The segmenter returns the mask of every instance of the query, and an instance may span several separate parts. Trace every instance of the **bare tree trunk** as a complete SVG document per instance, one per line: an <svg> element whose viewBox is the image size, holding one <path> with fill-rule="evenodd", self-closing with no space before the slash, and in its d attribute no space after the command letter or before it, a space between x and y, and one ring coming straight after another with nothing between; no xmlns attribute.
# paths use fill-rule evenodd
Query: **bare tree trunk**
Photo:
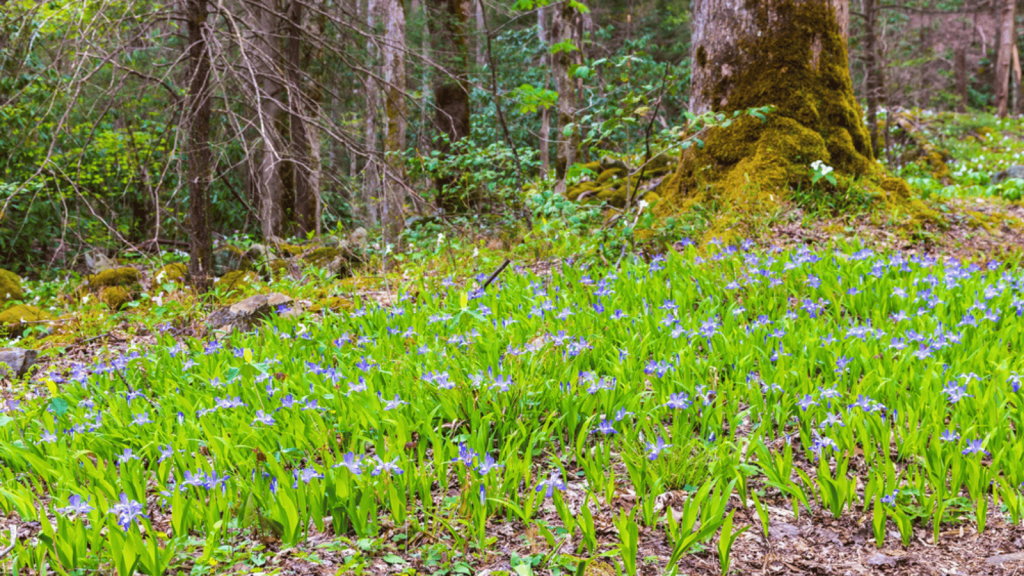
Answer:
<svg viewBox="0 0 1024 576"><path fill-rule="evenodd" d="M968 95L968 79L967 56L967 48L962 46L956 49L955 54L955 77L957 100L957 112L965 113L967 109Z"/></svg>
<svg viewBox="0 0 1024 576"><path fill-rule="evenodd" d="M385 160L385 174L382 190L381 219L386 241L396 245L404 225L403 202L405 194L405 173L402 155L406 145L407 109L405 94L406 71L405 66L405 34L406 26L403 0L383 0L384 35L383 56L383 76L385 84L385 140L384 144Z"/></svg>
<svg viewBox="0 0 1024 576"><path fill-rule="evenodd" d="M540 147L541 174L544 179L550 175L550 148L549 144L550 138L551 116L549 108L545 106L541 110ZM538 38L541 45L546 47L548 43L547 22L547 10L545 6L541 6L537 9L538 23ZM545 51L541 61L546 71L545 88L548 88L550 80L550 57L549 52Z"/></svg>
<svg viewBox="0 0 1024 576"><path fill-rule="evenodd" d="M1013 50L1015 42L1015 0L1000 0L999 5L999 31L995 72L995 84L994 88L996 109L998 116L1005 117L1008 111L1009 95L1009 80Z"/></svg>
<svg viewBox="0 0 1024 576"><path fill-rule="evenodd" d="M365 142L367 153L363 187L367 212L367 220L372 226L380 222L381 176L382 170L378 163L378 117L381 99L381 90L376 78L368 76L366 80L366 111L365 127L366 131ZM366 16L368 29L373 33L381 19L381 0L367 0L367 9ZM369 70L377 70L379 59L375 36L371 35L367 42L367 52L369 56Z"/></svg>
<svg viewBox="0 0 1024 576"><path fill-rule="evenodd" d="M187 171L189 194L190 255L189 270L194 286L201 292L208 290L211 284L212 244L208 214L208 189L211 177L210 122L211 118L210 79L210 57L204 31L207 24L208 10L207 0L186 0L186 15L189 42L188 51L191 74L187 107L188 113L187 124L188 128Z"/></svg>
<svg viewBox="0 0 1024 576"><path fill-rule="evenodd" d="M278 50L276 41L278 20L275 0L264 0L256 8L257 22L255 43L258 47L258 58L259 124L261 143L258 153L260 157L257 178L260 203L261 234L265 240L281 234L283 215L282 201L284 194L284 185L280 172L283 148L278 128L278 124L282 110L281 100L283 93L280 76L277 71Z"/></svg>
<svg viewBox="0 0 1024 576"><path fill-rule="evenodd" d="M486 33L485 13L482 6L477 2L473 2L476 25L476 32L475 51L477 70L481 71L486 67L487 63L485 52L486 39L484 37Z"/></svg>
<svg viewBox="0 0 1024 576"><path fill-rule="evenodd" d="M289 111L289 124L291 143L292 170L294 177L294 197L296 225L300 234L305 235L312 232L319 235L319 172L318 161L314 162L312 151L312 141L318 138L315 125L307 120L315 109L303 88L301 55L302 37L303 0L290 0L286 30L287 42L285 52L288 73Z"/></svg>
<svg viewBox="0 0 1024 576"><path fill-rule="evenodd" d="M877 0L863 0L865 35L866 88L867 108L867 117L872 152L877 154L879 148L878 133L878 118L877 114L880 101L884 94L884 73L878 63L877 32Z"/></svg>
<svg viewBox="0 0 1024 576"><path fill-rule="evenodd" d="M579 143L579 132L575 125L576 103L575 93L576 85L570 74L572 62L572 54L564 49L551 56L552 62L551 69L558 98L557 103L558 131L555 168L560 190L564 191L566 170L575 162ZM553 6L551 28L551 43L556 44L574 40L574 22L576 11L567 1Z"/></svg>
<svg viewBox="0 0 1024 576"><path fill-rule="evenodd" d="M440 143L439 148L443 155L450 155L452 144L471 134L469 92L466 80L468 49L466 38L466 28L468 20L469 4L463 0L428 0L427 4L433 10L428 21L434 45L433 54L443 69L435 71L433 83L435 110L435 128L447 137L447 141ZM457 211L466 207L463 201L446 192L446 188L457 179L453 176L445 176L437 178L438 206L447 212Z"/></svg>

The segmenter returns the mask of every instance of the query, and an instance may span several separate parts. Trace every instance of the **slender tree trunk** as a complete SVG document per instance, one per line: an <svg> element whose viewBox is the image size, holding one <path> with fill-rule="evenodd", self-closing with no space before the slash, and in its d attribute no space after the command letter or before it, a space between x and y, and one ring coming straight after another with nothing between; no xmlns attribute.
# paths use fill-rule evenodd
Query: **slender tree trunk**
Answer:
<svg viewBox="0 0 1024 576"><path fill-rule="evenodd" d="M967 56L967 48L962 46L957 48L955 52L955 77L957 100L957 112L965 113L967 109L968 95L968 79Z"/></svg>
<svg viewBox="0 0 1024 576"><path fill-rule="evenodd" d="M863 0L865 35L866 88L867 108L867 117L872 151L877 154L879 146L878 135L878 107L884 93L884 82L883 71L879 65L878 58L877 35L877 0Z"/></svg>
<svg viewBox="0 0 1024 576"><path fill-rule="evenodd" d="M190 77L188 98L187 172L189 195L190 258L189 271L194 285L199 292L204 292L211 286L212 242L208 217L208 190L211 176L210 123L211 119L210 78L210 57L204 31L207 23L208 11L207 0L186 0L186 15L189 42L188 51L190 66Z"/></svg>
<svg viewBox="0 0 1024 576"><path fill-rule="evenodd" d="M366 132L365 141L367 156L364 172L363 188L367 210L367 220L372 226L380 222L381 176L382 170L378 161L379 147L378 143L379 117L381 90L377 79L368 75L366 82L366 113L365 126ZM373 71L378 70L379 60L375 32L381 20L381 0L367 0L366 22L371 34L367 41L368 68Z"/></svg>
<svg viewBox="0 0 1024 576"><path fill-rule="evenodd" d="M557 108L558 131L555 168L560 190L564 191L566 170L576 162L579 145L579 131L575 126L576 104L576 85L570 74L573 56L570 51L560 50L551 56L552 62L551 69L555 87L558 93ZM556 44L575 40L574 35L576 10L567 2L552 6L551 43Z"/></svg>
<svg viewBox="0 0 1024 576"><path fill-rule="evenodd" d="M257 180L260 202L261 233L264 239L280 236L283 220L283 208L284 184L280 174L283 146L279 132L278 124L283 109L281 102L283 95L281 77L277 70L278 51L276 42L278 23L275 0L262 0L262 4L256 7L258 23L255 41L258 47L257 70L259 86L259 124L261 143L259 150L259 162Z"/></svg>
<svg viewBox="0 0 1024 576"><path fill-rule="evenodd" d="M289 126L291 143L292 171L294 178L294 192L295 218L298 232L303 235L310 233L319 234L319 173L318 162L314 161L312 151L312 141L318 138L315 125L308 120L315 108L304 90L302 78L302 64L301 59L302 37L303 0L290 0L286 33L287 42L284 54L287 60L288 80Z"/></svg>
<svg viewBox="0 0 1024 576"><path fill-rule="evenodd" d="M452 144L468 136L471 128L469 91L465 81L467 74L468 49L466 33L470 5L465 0L427 0L432 12L428 21L433 42L433 53L442 70L435 71L433 85L435 111L435 128L448 138L437 146L444 156L451 153ZM456 198L445 189L457 179L452 175L439 177L436 182L438 193L438 206L448 213L466 208L465 199Z"/></svg>
<svg viewBox="0 0 1024 576"><path fill-rule="evenodd" d="M1000 0L998 4L999 10L999 33L997 43L996 73L994 90L996 107L998 116L1005 117L1008 113L1010 74L1013 48L1016 41L1015 26L1015 0Z"/></svg>
<svg viewBox="0 0 1024 576"><path fill-rule="evenodd" d="M476 32L475 51L477 70L482 71L486 67L487 63L485 52L486 39L484 37L486 33L485 13L482 6L477 2L473 2L473 8L475 16L476 26Z"/></svg>
<svg viewBox="0 0 1024 576"><path fill-rule="evenodd" d="M385 140L384 145L385 157L385 175L382 189L381 220L387 242L397 244L401 231L404 226L403 201L405 194L405 173L402 155L406 145L407 109L405 94L406 71L405 66L405 36L406 24L403 0L383 0L384 10L383 76L385 84Z"/></svg>
<svg viewBox="0 0 1024 576"><path fill-rule="evenodd" d="M541 110L540 147L541 176L546 179L550 173L550 139L551 117L549 108L545 106ZM547 10L545 6L541 6L537 9L538 23L538 39L541 45L545 47L548 45L547 18ZM546 49L540 63L546 71L545 80L545 90L550 86L550 54Z"/></svg>

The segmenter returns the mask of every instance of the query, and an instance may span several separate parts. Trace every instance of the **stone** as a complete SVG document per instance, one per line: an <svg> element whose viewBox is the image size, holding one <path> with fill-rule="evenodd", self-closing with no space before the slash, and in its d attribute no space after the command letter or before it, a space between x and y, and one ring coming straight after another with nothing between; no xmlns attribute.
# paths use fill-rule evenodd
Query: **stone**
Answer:
<svg viewBox="0 0 1024 576"><path fill-rule="evenodd" d="M241 262L245 252L233 245L223 245L214 250L212 260L212 269L215 276L223 276L229 272L239 269L241 266Z"/></svg>
<svg viewBox="0 0 1024 576"><path fill-rule="evenodd" d="M108 269L93 275L87 277L86 285L90 288L116 286L128 286L138 283L141 275L137 269L130 267L117 267L119 268Z"/></svg>
<svg viewBox="0 0 1024 576"><path fill-rule="evenodd" d="M94 251L85 253L85 259L86 265L92 273L97 274L109 270L117 269L120 265L116 260L110 258L100 251Z"/></svg>
<svg viewBox="0 0 1024 576"><path fill-rule="evenodd" d="M17 305L0 312L0 326L15 335L20 335L28 326L49 323L53 318L51 315L34 306L26 305Z"/></svg>
<svg viewBox="0 0 1024 576"><path fill-rule="evenodd" d="M214 283L214 289L227 291L238 290L242 290L258 278L253 272L239 270L235 270L226 273Z"/></svg>
<svg viewBox="0 0 1024 576"><path fill-rule="evenodd" d="M991 565L998 565L1010 562L1016 562L1024 560L1024 552L1016 552L1014 553L1009 553L990 557L985 560L985 563Z"/></svg>
<svg viewBox="0 0 1024 576"><path fill-rule="evenodd" d="M122 286L108 286L101 289L99 295L100 301L107 305L113 311L119 311L124 305L132 300L131 294Z"/></svg>
<svg viewBox="0 0 1024 576"><path fill-rule="evenodd" d="M24 296L21 286L22 281L20 277L12 272L8 271L4 269L0 269L0 305L12 300L22 300Z"/></svg>
<svg viewBox="0 0 1024 576"><path fill-rule="evenodd" d="M211 313L206 320L207 327L212 330L225 330L230 331L236 329L244 332L249 331L257 327L261 321L276 313L279 306L292 304L292 298L279 293L273 293L265 295L256 295Z"/></svg>
<svg viewBox="0 0 1024 576"><path fill-rule="evenodd" d="M0 377L9 377L20 378L26 375L31 367L34 365L38 354L37 350L30 350L19 348L0 348Z"/></svg>
<svg viewBox="0 0 1024 576"><path fill-rule="evenodd" d="M349 234L348 243L353 249L362 250L366 250L368 243L368 232L362 227L358 227Z"/></svg>
<svg viewBox="0 0 1024 576"><path fill-rule="evenodd" d="M865 560L864 563L870 566L895 565L897 564L897 559L882 553L874 553Z"/></svg>
<svg viewBox="0 0 1024 576"><path fill-rule="evenodd" d="M1015 165L1003 170L992 174L990 180L993 185L997 185L1008 179L1024 179L1024 166L1019 165Z"/></svg>

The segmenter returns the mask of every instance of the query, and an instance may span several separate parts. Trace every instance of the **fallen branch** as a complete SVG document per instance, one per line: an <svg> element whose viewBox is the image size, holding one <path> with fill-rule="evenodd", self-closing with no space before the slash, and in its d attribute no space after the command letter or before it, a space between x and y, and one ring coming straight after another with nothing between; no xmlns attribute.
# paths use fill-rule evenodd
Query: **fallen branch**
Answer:
<svg viewBox="0 0 1024 576"><path fill-rule="evenodd" d="M17 542L17 527L12 525L11 530L11 544L7 548L0 552L0 561L9 554L14 549Z"/></svg>
<svg viewBox="0 0 1024 576"><path fill-rule="evenodd" d="M510 263L510 259L506 258L502 264L496 269L482 286L481 290L485 290L496 278Z"/></svg>

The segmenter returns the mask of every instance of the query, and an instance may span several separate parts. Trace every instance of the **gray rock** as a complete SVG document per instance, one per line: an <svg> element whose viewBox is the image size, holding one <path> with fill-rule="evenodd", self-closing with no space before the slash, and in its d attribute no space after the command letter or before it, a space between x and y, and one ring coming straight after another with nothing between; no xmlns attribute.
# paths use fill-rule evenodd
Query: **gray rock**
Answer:
<svg viewBox="0 0 1024 576"><path fill-rule="evenodd" d="M18 348L2 348L0 351L0 377L8 377L12 375L16 378L20 378L26 375L30 369L35 363L38 353L36 350L30 350Z"/></svg>
<svg viewBox="0 0 1024 576"><path fill-rule="evenodd" d="M232 246L222 246L213 251L213 264L212 264L214 275L219 277L229 272L239 269L241 262L242 253L239 248Z"/></svg>
<svg viewBox="0 0 1024 576"><path fill-rule="evenodd" d="M997 185L1006 180L1011 179L1024 179L1024 166L1020 165L1015 165L993 174L990 179L992 185Z"/></svg>
<svg viewBox="0 0 1024 576"><path fill-rule="evenodd" d="M283 304L291 306L292 298L279 293L272 293L267 295L257 295L218 310L210 314L206 320L207 327L212 330L221 330L230 331L236 329L245 332L256 328L261 321L276 313L277 307Z"/></svg>
<svg viewBox="0 0 1024 576"><path fill-rule="evenodd" d="M90 251L85 254L85 258L86 264L92 273L98 273L110 269L120 268L120 265L117 261L110 258L100 251Z"/></svg>
<svg viewBox="0 0 1024 576"><path fill-rule="evenodd" d="M897 559L882 553L874 553L866 559L864 563L870 566L895 565L897 564Z"/></svg>
<svg viewBox="0 0 1024 576"><path fill-rule="evenodd" d="M367 248L368 242L368 233L364 228L360 227L352 231L349 236L348 241L349 246L353 249L364 250Z"/></svg>
<svg viewBox="0 0 1024 576"><path fill-rule="evenodd" d="M1015 553L1009 553L990 557L985 560L986 564L993 565L998 565L1010 562L1016 562L1024 560L1024 552L1017 552Z"/></svg>

